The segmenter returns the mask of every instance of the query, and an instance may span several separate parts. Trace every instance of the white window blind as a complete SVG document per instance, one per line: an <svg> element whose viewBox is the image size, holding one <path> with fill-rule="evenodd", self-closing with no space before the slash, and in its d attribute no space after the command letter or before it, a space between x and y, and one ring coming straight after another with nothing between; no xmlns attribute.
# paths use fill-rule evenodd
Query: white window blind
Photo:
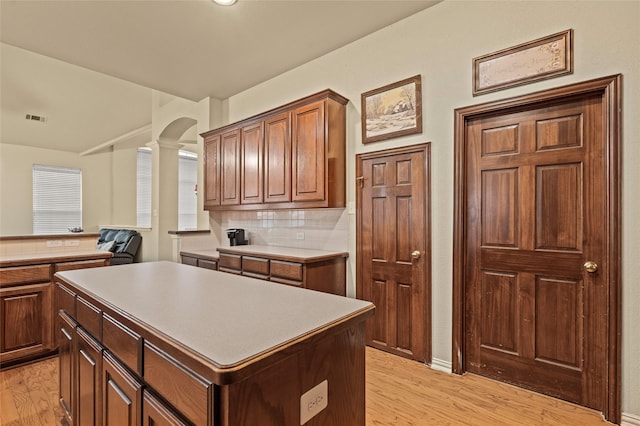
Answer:
<svg viewBox="0 0 640 426"><path fill-rule="evenodd" d="M152 154L151 149L145 148L139 148L137 151L137 173L136 192L137 204L136 208L137 214L137 227L151 228L151 218L152 202L151 198L152 188Z"/></svg>
<svg viewBox="0 0 640 426"><path fill-rule="evenodd" d="M33 165L33 234L67 233L69 228L82 227L82 169L69 168L43 165Z"/></svg>
<svg viewBox="0 0 640 426"><path fill-rule="evenodd" d="M178 186L178 230L197 229L197 191L196 193L198 160L197 154L182 150L179 151Z"/></svg>

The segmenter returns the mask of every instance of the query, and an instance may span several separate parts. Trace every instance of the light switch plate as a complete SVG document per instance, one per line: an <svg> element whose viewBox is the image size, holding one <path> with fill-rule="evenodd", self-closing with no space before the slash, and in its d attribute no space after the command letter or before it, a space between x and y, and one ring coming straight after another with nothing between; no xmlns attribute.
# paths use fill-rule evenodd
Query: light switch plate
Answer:
<svg viewBox="0 0 640 426"><path fill-rule="evenodd" d="M328 381L325 380L301 396L300 401L300 425L303 425L328 406Z"/></svg>

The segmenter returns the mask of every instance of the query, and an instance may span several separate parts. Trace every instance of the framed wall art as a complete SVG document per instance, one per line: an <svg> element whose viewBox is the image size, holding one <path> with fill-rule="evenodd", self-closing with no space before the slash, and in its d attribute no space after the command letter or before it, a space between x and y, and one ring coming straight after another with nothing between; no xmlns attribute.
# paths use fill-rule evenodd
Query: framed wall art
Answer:
<svg viewBox="0 0 640 426"><path fill-rule="evenodd" d="M564 31L473 59L473 92L474 96L511 87L530 83L536 81L573 73L573 29Z"/></svg>
<svg viewBox="0 0 640 426"><path fill-rule="evenodd" d="M362 143L368 143L411 134L422 133L421 75L417 75L361 94Z"/></svg>

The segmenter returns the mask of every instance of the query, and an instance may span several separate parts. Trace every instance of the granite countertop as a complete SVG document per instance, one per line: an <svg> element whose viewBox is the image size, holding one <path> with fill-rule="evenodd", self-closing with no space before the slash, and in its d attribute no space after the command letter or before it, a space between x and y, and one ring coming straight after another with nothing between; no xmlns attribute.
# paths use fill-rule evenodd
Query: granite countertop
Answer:
<svg viewBox="0 0 640 426"><path fill-rule="evenodd" d="M111 258L113 253L97 250L79 250L77 251L60 251L42 252L5 255L0 256L0 267L15 266L24 266L51 262L51 263L67 261L82 260L101 258Z"/></svg>
<svg viewBox="0 0 640 426"><path fill-rule="evenodd" d="M240 246L220 247L216 250L220 252L232 253L244 255L266 256L272 258L279 258L285 260L296 260L303 263L313 262L341 257L348 257L348 252L329 251L323 250L276 246L254 245L244 245Z"/></svg>
<svg viewBox="0 0 640 426"><path fill-rule="evenodd" d="M86 294L140 322L204 357L220 368L229 369L264 355L320 329L326 328L349 318L373 311L374 307L370 302L302 289L261 280L164 261L124 265L112 268L87 269L61 272L56 275Z"/></svg>

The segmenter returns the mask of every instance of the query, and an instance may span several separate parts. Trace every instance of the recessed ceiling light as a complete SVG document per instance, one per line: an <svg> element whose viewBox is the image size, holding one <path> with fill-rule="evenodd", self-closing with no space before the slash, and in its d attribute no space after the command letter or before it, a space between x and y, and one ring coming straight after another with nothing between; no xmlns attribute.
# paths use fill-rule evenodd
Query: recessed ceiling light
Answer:
<svg viewBox="0 0 640 426"><path fill-rule="evenodd" d="M216 3L220 5L227 6L233 5L238 0L212 0Z"/></svg>

